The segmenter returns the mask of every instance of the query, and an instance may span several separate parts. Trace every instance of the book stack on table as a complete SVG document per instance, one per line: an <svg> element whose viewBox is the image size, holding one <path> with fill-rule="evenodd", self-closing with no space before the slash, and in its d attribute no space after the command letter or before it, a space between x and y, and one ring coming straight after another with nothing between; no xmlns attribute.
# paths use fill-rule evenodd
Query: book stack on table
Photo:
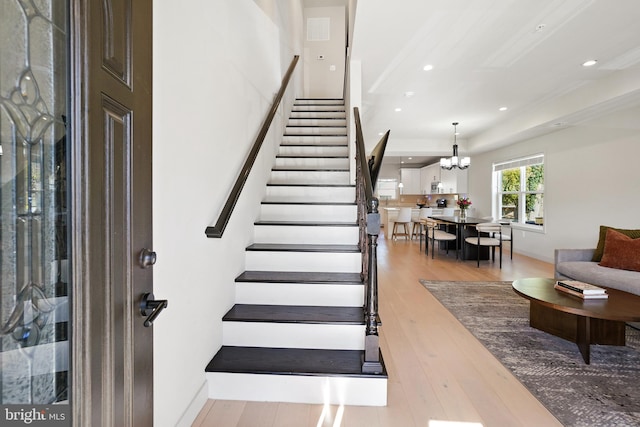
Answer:
<svg viewBox="0 0 640 427"><path fill-rule="evenodd" d="M557 281L554 287L558 290L583 299L605 299L609 297L605 289L588 283L574 280L564 280L560 281Z"/></svg>

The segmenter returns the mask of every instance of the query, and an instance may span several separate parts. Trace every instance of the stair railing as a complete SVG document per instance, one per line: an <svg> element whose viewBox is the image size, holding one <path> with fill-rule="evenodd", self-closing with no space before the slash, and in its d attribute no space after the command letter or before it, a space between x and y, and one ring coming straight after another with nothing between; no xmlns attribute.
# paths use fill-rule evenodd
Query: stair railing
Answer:
<svg viewBox="0 0 640 427"><path fill-rule="evenodd" d="M364 308L365 330L365 351L362 369L363 373L380 373L384 371L380 357L378 327L379 322L378 305L377 247L377 242L381 224L379 210L379 201L374 195L374 187L372 176L377 177L389 134L388 130L373 151L374 155L367 161L358 107L354 107L354 115L356 134L356 201L358 208L358 220L360 232L359 244L362 255L361 277L365 285L365 301Z"/></svg>
<svg viewBox="0 0 640 427"><path fill-rule="evenodd" d="M248 155L223 208L215 225L207 227L205 231L206 236L212 238L221 238L228 223L253 166L279 106L293 73L299 59L299 55L295 55L292 60L287 71L282 80L280 88L274 99L272 105L265 118L251 150Z"/></svg>

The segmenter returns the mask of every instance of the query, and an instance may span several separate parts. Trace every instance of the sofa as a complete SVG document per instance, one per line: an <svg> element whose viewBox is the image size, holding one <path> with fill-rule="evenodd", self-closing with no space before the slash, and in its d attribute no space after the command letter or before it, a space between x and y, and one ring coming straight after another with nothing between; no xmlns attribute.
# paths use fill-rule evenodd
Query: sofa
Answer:
<svg viewBox="0 0 640 427"><path fill-rule="evenodd" d="M554 258L555 274L555 279L570 279L582 281L600 286L622 290L633 294L640 295L640 272L606 267L600 266L598 262L592 260L594 256L595 249L556 249Z"/></svg>

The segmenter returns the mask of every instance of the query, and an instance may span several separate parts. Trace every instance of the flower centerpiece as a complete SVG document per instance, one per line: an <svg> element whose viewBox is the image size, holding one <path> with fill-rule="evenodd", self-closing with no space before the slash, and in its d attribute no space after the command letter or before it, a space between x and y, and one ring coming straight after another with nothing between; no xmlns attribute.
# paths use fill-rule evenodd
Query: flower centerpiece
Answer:
<svg viewBox="0 0 640 427"><path fill-rule="evenodd" d="M467 210L472 203L468 197L462 197L457 200L457 204L460 209L460 217L463 219L467 218L466 217Z"/></svg>

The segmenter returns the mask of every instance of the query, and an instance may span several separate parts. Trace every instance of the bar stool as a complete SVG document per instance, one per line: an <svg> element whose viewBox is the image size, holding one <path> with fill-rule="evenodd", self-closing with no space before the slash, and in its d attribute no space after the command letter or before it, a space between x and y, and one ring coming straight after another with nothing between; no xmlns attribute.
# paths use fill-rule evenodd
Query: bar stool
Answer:
<svg viewBox="0 0 640 427"><path fill-rule="evenodd" d="M391 239L394 239L400 236L403 236L410 240L411 237L410 232L410 228L412 213L412 209L408 207L404 208L400 208L397 218L394 222ZM398 232L398 225L402 225L403 229L403 233Z"/></svg>

